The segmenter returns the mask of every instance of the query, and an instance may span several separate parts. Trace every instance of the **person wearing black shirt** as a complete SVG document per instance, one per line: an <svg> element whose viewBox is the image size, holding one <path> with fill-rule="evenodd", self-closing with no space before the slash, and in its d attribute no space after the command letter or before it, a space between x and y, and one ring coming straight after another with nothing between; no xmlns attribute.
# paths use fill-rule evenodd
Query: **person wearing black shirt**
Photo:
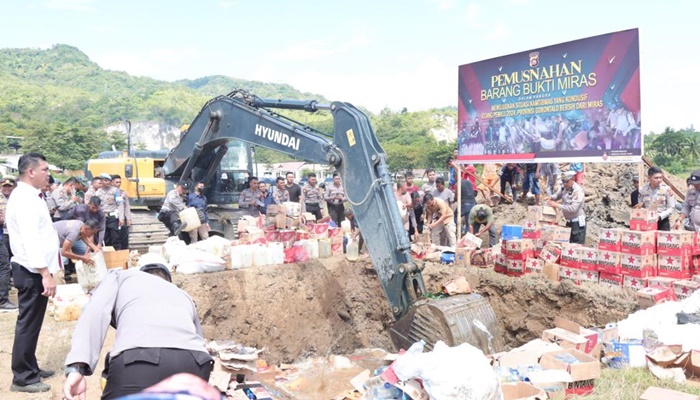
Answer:
<svg viewBox="0 0 700 400"><path fill-rule="evenodd" d="M470 180L463 179L461 182L461 207L459 223L458 224L457 217L457 213L455 213L455 222L459 228L460 227L464 218L468 216L470 211L476 204L476 193L472 184Z"/></svg>
<svg viewBox="0 0 700 400"><path fill-rule="evenodd" d="M290 172L286 172L286 187L289 194L289 202L300 202L301 192L301 188L298 184L294 183L294 173Z"/></svg>
<svg viewBox="0 0 700 400"><path fill-rule="evenodd" d="M409 237L413 237L417 234L423 234L423 225L424 221L423 216L424 211L420 193L418 192L412 192L411 195L412 204L414 209L416 224L416 226L413 226L413 221L409 218Z"/></svg>
<svg viewBox="0 0 700 400"><path fill-rule="evenodd" d="M637 176L636 173L633 177L633 184L635 188L635 189L631 194L631 207L635 207L639 202L639 187L640 187L638 174Z"/></svg>

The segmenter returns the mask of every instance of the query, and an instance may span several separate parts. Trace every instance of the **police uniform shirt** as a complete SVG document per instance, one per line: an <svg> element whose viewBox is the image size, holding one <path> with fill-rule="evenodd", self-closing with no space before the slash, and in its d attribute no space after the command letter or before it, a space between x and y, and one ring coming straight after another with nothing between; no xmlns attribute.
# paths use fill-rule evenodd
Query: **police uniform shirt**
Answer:
<svg viewBox="0 0 700 400"><path fill-rule="evenodd" d="M345 194L344 189L342 185L337 186L334 184L330 184L332 185L327 186L325 194L325 200L332 204L342 204L345 200ZM340 196L340 199L337 199L336 196Z"/></svg>
<svg viewBox="0 0 700 400"><path fill-rule="evenodd" d="M101 201L100 207L106 217L115 216L118 206L116 197L118 193L116 188L112 186L103 186L96 191L95 196L99 197Z"/></svg>
<svg viewBox="0 0 700 400"><path fill-rule="evenodd" d="M323 198L323 194L321 189L317 186L307 185L303 187L302 192L304 203L309 204L313 204L320 205Z"/></svg>
<svg viewBox="0 0 700 400"><path fill-rule="evenodd" d="M560 208L564 217L568 222L579 217L584 216L584 210L585 194L581 186L574 182L572 187L569 189L562 187L553 198L553 200L557 200L561 199L562 201ZM585 225L585 221L584 223L581 225Z"/></svg>
<svg viewBox="0 0 700 400"><path fill-rule="evenodd" d="M186 208L186 204L177 189L172 189L167 195L165 199L164 203L160 211L167 211L178 212L183 210Z"/></svg>
<svg viewBox="0 0 700 400"><path fill-rule="evenodd" d="M695 232L700 232L700 192L691 186L688 190L686 196L681 213L689 218L691 226Z"/></svg>
<svg viewBox="0 0 700 400"><path fill-rule="evenodd" d="M191 350L201 356L205 356L207 352L203 332L194 302L188 294L174 285L157 276L135 269L121 271L113 270L108 273L101 284L93 292L90 301L84 308L74 330L71 342L71 349L67 356L65 364L84 363L94 372L100 357L101 348L110 325L110 321L114 320L116 331L116 337L110 352L112 358L127 350L134 349L165 348Z"/></svg>
<svg viewBox="0 0 700 400"><path fill-rule="evenodd" d="M263 195L259 189L254 191L247 187L241 194L239 198L239 208L247 210L249 215L257 216L259 209L259 205L255 204L250 204L256 200L262 203Z"/></svg>
<svg viewBox="0 0 700 400"><path fill-rule="evenodd" d="M275 187L275 189L273 195L273 199L274 203L280 205L284 203L285 202L289 202L290 200L290 196L289 192L286 187L282 189Z"/></svg>
<svg viewBox="0 0 700 400"><path fill-rule="evenodd" d="M639 189L639 202L642 203L642 207L646 208L650 207L652 203L657 202L659 218L661 220L668 218L672 214L675 207L675 200L672 192L666 185L662 184L656 189L651 188L650 184L646 184Z"/></svg>
<svg viewBox="0 0 700 400"><path fill-rule="evenodd" d="M56 211L54 215L57 218L61 218L77 205L77 203L72 201L71 196L67 192L66 188L61 185L52 192L50 196L54 203L56 208Z"/></svg>
<svg viewBox="0 0 700 400"><path fill-rule="evenodd" d="M119 195L122 199L119 210L120 219L124 219L127 221L132 220L129 197L124 190L119 189ZM119 200L119 196L117 199Z"/></svg>

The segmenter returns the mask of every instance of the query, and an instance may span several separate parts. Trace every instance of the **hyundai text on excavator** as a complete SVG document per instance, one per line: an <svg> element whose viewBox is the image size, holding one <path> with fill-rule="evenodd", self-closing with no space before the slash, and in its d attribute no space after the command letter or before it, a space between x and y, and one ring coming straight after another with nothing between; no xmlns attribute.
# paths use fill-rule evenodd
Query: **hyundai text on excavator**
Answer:
<svg viewBox="0 0 700 400"><path fill-rule="evenodd" d="M227 95L217 97L206 103L178 144L166 157L163 166L164 179L171 185L180 180L195 182L203 181L208 187L207 196L211 204L235 203L242 188L236 185L251 168L250 146L259 146L284 153L311 163L332 165L341 177L348 201L353 210L377 274L397 323L390 330L396 348L407 348L416 341L424 339L429 350L439 339L453 346L467 342L481 349L487 354L504 350L504 343L496 318L487 300L476 294L456 296L442 299L425 299L426 292L420 269L410 256L410 243L397 206L386 154L379 143L366 115L351 104L343 102L323 104L314 101L263 99L243 91L235 91ZM303 110L309 112L328 111L333 115L334 131L331 136L276 113L270 109ZM219 212L225 221L236 219L235 210ZM233 236L233 229L219 226L227 238Z"/></svg>

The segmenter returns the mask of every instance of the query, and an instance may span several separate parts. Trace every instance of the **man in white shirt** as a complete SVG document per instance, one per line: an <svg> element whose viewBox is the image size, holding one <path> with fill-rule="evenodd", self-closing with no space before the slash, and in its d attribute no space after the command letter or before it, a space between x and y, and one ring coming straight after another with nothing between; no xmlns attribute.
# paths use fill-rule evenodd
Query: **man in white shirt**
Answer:
<svg viewBox="0 0 700 400"><path fill-rule="evenodd" d="M49 169L45 157L38 153L29 153L21 156L18 163L19 175L19 182L8 201L6 223L11 240L10 244L13 255L11 259L15 287L18 291L18 302L19 312L16 325L11 365L13 374L11 391L32 393L48 391L50 386L41 382L41 378L47 378L53 375L53 371L44 371L39 368L35 353L47 305L48 297L54 297L56 290L56 283L51 275L59 270L59 240L44 200L41 196L41 189L47 185L49 178Z"/></svg>

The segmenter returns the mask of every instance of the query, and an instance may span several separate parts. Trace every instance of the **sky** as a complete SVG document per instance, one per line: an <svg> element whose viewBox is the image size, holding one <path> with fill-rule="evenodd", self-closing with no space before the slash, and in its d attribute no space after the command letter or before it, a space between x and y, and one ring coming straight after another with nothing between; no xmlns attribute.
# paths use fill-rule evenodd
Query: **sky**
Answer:
<svg viewBox="0 0 700 400"><path fill-rule="evenodd" d="M413 111L457 105L457 72L460 65L582 38L632 28L640 28L642 120L644 133L661 131L668 126L679 129L698 122L696 93L700 93L700 29L696 27L700 1L690 0L643 1L617 0L558 1L554 0L359 0L349 1L139 0L3 0L0 4L0 48L46 48L59 43L77 47L103 68L170 81L214 75L225 75L242 79L289 84L302 91L320 94L329 99L349 102L377 112L384 108Z"/></svg>

